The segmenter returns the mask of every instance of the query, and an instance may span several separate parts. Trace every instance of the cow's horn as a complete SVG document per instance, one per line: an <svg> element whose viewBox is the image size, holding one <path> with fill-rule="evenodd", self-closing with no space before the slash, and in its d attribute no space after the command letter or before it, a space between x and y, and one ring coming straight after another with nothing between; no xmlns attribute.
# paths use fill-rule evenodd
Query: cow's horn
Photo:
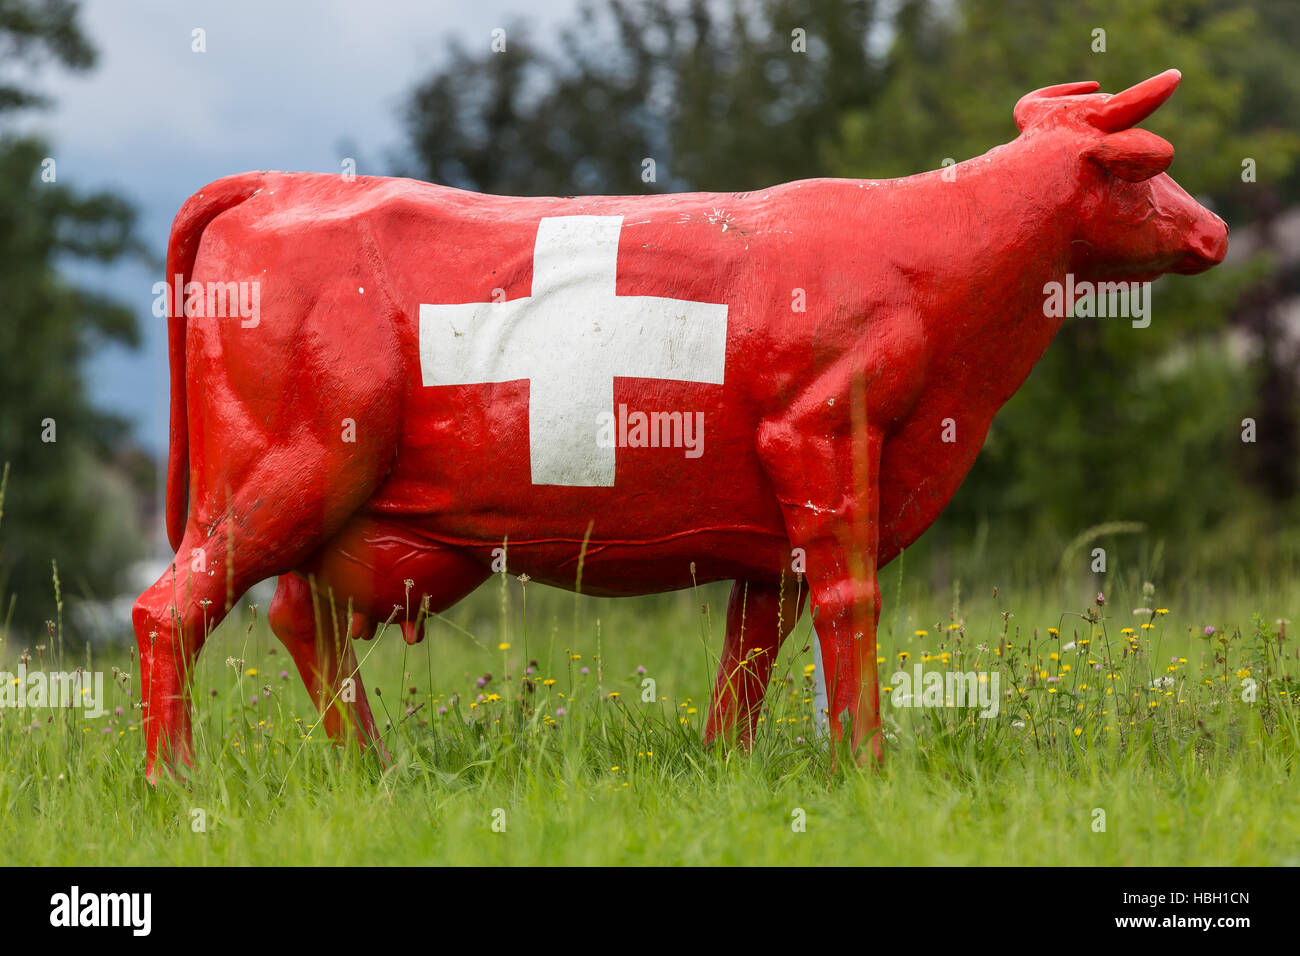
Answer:
<svg viewBox="0 0 1300 956"><path fill-rule="evenodd" d="M1067 95L1088 94L1095 92L1099 89L1099 84L1093 80L1055 85L1033 91L1021 97L1013 111L1013 117L1018 128L1023 131L1031 120L1033 108L1038 101Z"/></svg>
<svg viewBox="0 0 1300 956"><path fill-rule="evenodd" d="M1150 115L1170 97L1181 81L1181 73L1175 69L1170 69L1109 98L1094 116L1094 124L1104 132L1115 132L1132 128Z"/></svg>

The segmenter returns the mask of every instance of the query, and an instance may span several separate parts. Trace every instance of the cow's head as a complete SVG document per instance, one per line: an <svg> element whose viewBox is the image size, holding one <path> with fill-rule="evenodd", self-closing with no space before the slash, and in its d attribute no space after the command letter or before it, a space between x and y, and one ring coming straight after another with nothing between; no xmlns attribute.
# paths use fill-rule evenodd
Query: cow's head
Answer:
<svg viewBox="0 0 1300 956"><path fill-rule="evenodd" d="M1072 83L1040 89L1021 98L1013 113L1018 128L1030 137L1044 136L1066 151L1078 188L1068 214L1074 217L1072 271L1098 278L1148 278L1167 272L1196 274L1222 261L1227 249L1227 226L1220 218L1199 204L1165 173L1173 157L1173 146L1157 135L1135 127L1168 99L1182 80L1178 70L1169 70L1113 96L1099 93L1097 82Z"/></svg>

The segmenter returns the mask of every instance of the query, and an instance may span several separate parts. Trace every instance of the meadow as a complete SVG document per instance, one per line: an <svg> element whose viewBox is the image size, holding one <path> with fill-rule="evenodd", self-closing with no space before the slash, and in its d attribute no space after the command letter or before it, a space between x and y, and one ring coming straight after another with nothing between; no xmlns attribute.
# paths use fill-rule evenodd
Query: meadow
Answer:
<svg viewBox="0 0 1300 956"><path fill-rule="evenodd" d="M884 570L879 653L887 754L880 768L832 767L828 748L815 732L810 619L806 613L782 651L752 750L700 742L724 624L725 584L635 600L573 596L501 574L452 611L429 620L424 643L408 647L395 625L357 647L362 676L393 761L389 766L326 739L296 671L258 612L244 606L211 635L194 676L196 764L184 780L145 783L134 655L127 647L59 653L60 623L39 646L5 633L0 664L107 671L107 714L91 720L79 709L0 710L0 843L6 864L344 864L898 864L1177 865L1300 864L1296 768L1300 745L1297 646L1286 621L1300 594L1293 584L1186 586L1166 596L1136 575L1121 578L1099 606L1090 583L936 592L898 563ZM998 680L999 713L986 719L967 706L895 707L891 680L921 663L925 670L975 671Z"/></svg>

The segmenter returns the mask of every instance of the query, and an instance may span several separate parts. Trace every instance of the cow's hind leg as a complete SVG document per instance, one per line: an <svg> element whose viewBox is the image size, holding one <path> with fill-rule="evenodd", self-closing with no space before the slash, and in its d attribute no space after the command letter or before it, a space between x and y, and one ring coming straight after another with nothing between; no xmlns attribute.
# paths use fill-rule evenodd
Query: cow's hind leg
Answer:
<svg viewBox="0 0 1300 956"><path fill-rule="evenodd" d="M298 254L295 226L310 216L301 211L284 219L288 238L228 216L210 226L193 265L192 281L199 283L270 273L261 296L260 316L251 324L212 316L189 318L185 330L185 381L202 385L186 393L185 428L189 478L187 516L174 573L165 574L137 600L133 617L140 646L147 775L154 778L159 755L171 764L191 755L187 684L192 664L208 632L252 584L295 568L333 536L372 495L393 465L400 424L398 404L407 367L396 333L396 306L373 290L384 287L370 254L338 261L336 269L322 270L317 254ZM173 500L186 492L172 487Z"/></svg>
<svg viewBox="0 0 1300 956"><path fill-rule="evenodd" d="M146 747L146 775L154 780L159 757L168 768L193 761L188 684L192 666L211 631L225 618L234 600L265 575L250 576L240 548L240 560L232 563L229 544L230 514L212 523L205 534L192 518L173 564L137 601L132 612L140 656L140 677Z"/></svg>
<svg viewBox="0 0 1300 956"><path fill-rule="evenodd" d="M329 433L330 425L283 430L296 439L273 448L253 440L225 440L219 474L208 475L193 495L194 502L175 565L137 600L132 614L140 649L147 777L154 780L160 756L168 767L192 761L188 685L192 665L210 630L222 620L235 600L253 584L296 567L342 526L376 488L391 457L390 432L376 426L356 442L333 448L312 436ZM231 488L218 498L206 490L213 487ZM222 481L225 475L239 475L239 483Z"/></svg>
<svg viewBox="0 0 1300 956"><path fill-rule="evenodd" d="M362 682L350 637L353 622L346 607L338 607L328 594L313 594L312 584L296 574L283 574L280 579L268 612L268 621L294 661L310 695L322 716L325 731L334 740L341 743L353 732L364 749L373 748L385 764L390 758L380 739Z"/></svg>
<svg viewBox="0 0 1300 956"><path fill-rule="evenodd" d="M775 581L738 581L733 585L728 608L726 634L705 732L706 743L736 733L743 744L750 744L773 667L782 645L798 618L803 604L804 593L799 581L791 575L783 584Z"/></svg>
<svg viewBox="0 0 1300 956"><path fill-rule="evenodd" d="M139 648L142 715L146 737L146 772L151 781L155 774L155 763L160 755L167 766L192 762L191 730L187 686L191 666L211 629L225 616L225 583L214 580L201 566L206 562L205 551L183 545L175 563L138 599L133 609L133 621ZM182 555L189 555L192 564L187 564ZM185 544L193 541L187 534Z"/></svg>

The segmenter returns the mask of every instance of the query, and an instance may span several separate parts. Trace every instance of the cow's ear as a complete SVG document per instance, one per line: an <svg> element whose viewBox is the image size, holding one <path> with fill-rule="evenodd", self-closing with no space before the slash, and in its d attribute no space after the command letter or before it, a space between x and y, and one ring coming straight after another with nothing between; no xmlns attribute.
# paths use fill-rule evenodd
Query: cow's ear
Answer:
<svg viewBox="0 0 1300 956"><path fill-rule="evenodd" d="M1085 151L1085 156L1113 175L1130 182L1141 182L1165 171L1171 163L1174 151L1171 143L1143 129L1129 129L1104 136Z"/></svg>

